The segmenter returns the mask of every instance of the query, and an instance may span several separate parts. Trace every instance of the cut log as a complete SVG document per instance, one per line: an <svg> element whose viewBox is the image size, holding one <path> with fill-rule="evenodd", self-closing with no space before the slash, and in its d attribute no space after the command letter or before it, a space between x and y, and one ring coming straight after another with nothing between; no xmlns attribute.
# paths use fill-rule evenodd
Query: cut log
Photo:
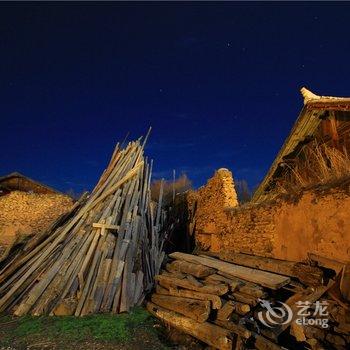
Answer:
<svg viewBox="0 0 350 350"><path fill-rule="evenodd" d="M260 335L257 335L254 344L256 349L261 350L281 350L281 347L269 340Z"/></svg>
<svg viewBox="0 0 350 350"><path fill-rule="evenodd" d="M246 267L225 262L216 259L205 257L201 257L183 253L176 252L171 254L170 253L170 257L175 259L188 261L194 263L199 263L209 267L211 267L234 276L251 282L256 283L268 288L273 289L277 289L289 283L291 278L279 275L264 271L253 269Z"/></svg>
<svg viewBox="0 0 350 350"><path fill-rule="evenodd" d="M186 278L186 274L180 272L174 271L168 272L170 271L163 270L162 269L161 274L165 276L173 277L177 278L182 279Z"/></svg>
<svg viewBox="0 0 350 350"><path fill-rule="evenodd" d="M224 321L216 319L214 322L216 324L224 328L229 330L237 335L241 336L243 338L247 339L251 337L251 332L243 326L229 321Z"/></svg>
<svg viewBox="0 0 350 350"><path fill-rule="evenodd" d="M202 287L205 285L199 281L194 277L191 275L186 275L186 279L190 282L197 286L198 287Z"/></svg>
<svg viewBox="0 0 350 350"><path fill-rule="evenodd" d="M234 299L235 300L242 303L247 304L254 307L255 306L258 304L258 301L256 297L253 297L253 296L238 292L233 292L232 295Z"/></svg>
<svg viewBox="0 0 350 350"><path fill-rule="evenodd" d="M74 311L75 311L77 305L77 301L73 298L69 298L71 299L65 299L54 309L53 314L56 316L70 316L74 315Z"/></svg>
<svg viewBox="0 0 350 350"><path fill-rule="evenodd" d="M346 342L344 338L339 335L330 333L328 333L326 337L326 341L327 341L331 344L336 347L337 345L343 347L347 346L346 345Z"/></svg>
<svg viewBox="0 0 350 350"><path fill-rule="evenodd" d="M316 262L318 266L320 266L325 267L329 269L333 269L336 273L337 275L343 268L343 267L346 263L346 261L341 261L332 259L322 256L312 253L308 253L308 258L312 261Z"/></svg>
<svg viewBox="0 0 350 350"><path fill-rule="evenodd" d="M160 275L156 275L155 280L159 282L160 285L166 288L177 287L181 287L187 289L210 294L219 295L219 296L227 293L228 289L227 285L204 285L203 287L199 287L186 279L183 280L166 276Z"/></svg>
<svg viewBox="0 0 350 350"><path fill-rule="evenodd" d="M248 286L250 285L239 286L238 291L241 293L247 294L249 295L256 298L263 298L267 297L267 293L265 293L263 289L258 287Z"/></svg>
<svg viewBox="0 0 350 350"><path fill-rule="evenodd" d="M278 327L274 328L262 328L261 331L261 335L269 339L274 343L278 343L278 335L279 337L278 331Z"/></svg>
<svg viewBox="0 0 350 350"><path fill-rule="evenodd" d="M167 270L170 271L175 271L189 274L194 276L198 278L203 278L215 273L217 271L216 270L200 264L196 264L185 261L177 260L176 260L171 263L167 265Z"/></svg>
<svg viewBox="0 0 350 350"><path fill-rule="evenodd" d="M314 339L324 340L325 336L325 331L326 330L315 327L307 325L305 326L304 327L304 332L307 338L316 338Z"/></svg>
<svg viewBox="0 0 350 350"><path fill-rule="evenodd" d="M303 326L298 324L294 322L291 325L290 329L290 333L293 337L294 336L297 341L297 342L301 342L306 341L306 337L305 335L304 328Z"/></svg>
<svg viewBox="0 0 350 350"><path fill-rule="evenodd" d="M236 339L235 350L243 350L244 348L244 344L242 338L243 337L237 336Z"/></svg>
<svg viewBox="0 0 350 350"><path fill-rule="evenodd" d="M201 300L207 300L209 301L213 304L211 305L213 309L220 309L222 305L221 299L217 296L212 294L198 292L191 290L182 289L170 288L169 290L158 285L157 285L156 289L156 293L166 295L178 296L181 297L194 299Z"/></svg>
<svg viewBox="0 0 350 350"><path fill-rule="evenodd" d="M246 315L251 309L249 305L247 304L242 303L237 301L229 301L233 304L234 308L234 312L240 315Z"/></svg>
<svg viewBox="0 0 350 350"><path fill-rule="evenodd" d="M213 274L207 277L206 276L205 282L210 283L218 284L219 283L226 283L229 287L231 291L233 291L237 290L239 286L243 286L245 281L242 280L237 278L228 278L222 275L218 274Z"/></svg>
<svg viewBox="0 0 350 350"><path fill-rule="evenodd" d="M205 322L208 318L211 310L210 305L210 301L206 301L187 298L173 296L169 296L158 294L153 294L151 298L153 303L162 307L169 310L174 311L183 315L189 317L194 320L201 323Z"/></svg>
<svg viewBox="0 0 350 350"><path fill-rule="evenodd" d="M162 320L166 323L184 332L193 336L207 344L217 349L224 350L232 350L232 339L229 331L223 328L216 325L211 324L207 322L201 323L195 321L190 318L180 315L172 311L169 311L156 305L152 303L148 302L147 305L147 310L156 317L160 318Z"/></svg>
<svg viewBox="0 0 350 350"><path fill-rule="evenodd" d="M222 308L218 310L217 315L217 319L221 321L229 321L232 313L234 312L235 308L232 302L229 301L225 303Z"/></svg>
<svg viewBox="0 0 350 350"><path fill-rule="evenodd" d="M326 350L318 340L314 338L308 338L306 341L307 345L308 343L309 345L312 350Z"/></svg>

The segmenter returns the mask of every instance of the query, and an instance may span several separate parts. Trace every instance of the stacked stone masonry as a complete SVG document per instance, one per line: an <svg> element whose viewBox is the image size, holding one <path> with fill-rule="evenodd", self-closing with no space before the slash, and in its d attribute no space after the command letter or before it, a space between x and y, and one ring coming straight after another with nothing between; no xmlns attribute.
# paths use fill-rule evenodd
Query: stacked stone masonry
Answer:
<svg viewBox="0 0 350 350"><path fill-rule="evenodd" d="M250 204L239 206L231 172L226 169L219 169L208 183L197 191L189 194L189 204L193 207L193 201L198 202L195 217L195 239L198 247L205 250L239 252L294 261L300 261L307 258L307 253L312 253L341 261L350 261L350 203L349 186L331 186L306 190L293 198L280 198L270 203Z"/></svg>

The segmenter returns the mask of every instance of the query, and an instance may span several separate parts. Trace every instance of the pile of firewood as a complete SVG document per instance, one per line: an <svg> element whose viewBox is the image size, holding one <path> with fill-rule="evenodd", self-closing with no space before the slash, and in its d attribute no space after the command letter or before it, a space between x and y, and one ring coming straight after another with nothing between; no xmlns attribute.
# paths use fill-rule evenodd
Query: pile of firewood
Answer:
<svg viewBox="0 0 350 350"><path fill-rule="evenodd" d="M167 324L217 349L329 349L345 350L350 342L350 315L348 307L336 293L336 282L331 279L327 281L326 270L304 263L296 263L242 254L216 254L220 259L207 255L193 255L176 252L169 255L173 260L167 263L161 274L155 277L157 282L155 293L151 295L147 308L151 313Z"/></svg>
<svg viewBox="0 0 350 350"><path fill-rule="evenodd" d="M160 232L164 215L161 208L161 197L158 204L151 202L150 186L152 167L143 155L147 136L144 141L140 139L135 142L130 142L124 149L117 145L107 168L102 175L98 183L90 195L83 198L76 204L70 213L61 218L46 233L36 237L32 240L4 266L0 272L0 311L12 312L16 315L32 314L71 315L82 316L90 313L105 312L123 312L142 302L146 292L152 288L155 276L158 272L164 256L162 249L164 238Z"/></svg>

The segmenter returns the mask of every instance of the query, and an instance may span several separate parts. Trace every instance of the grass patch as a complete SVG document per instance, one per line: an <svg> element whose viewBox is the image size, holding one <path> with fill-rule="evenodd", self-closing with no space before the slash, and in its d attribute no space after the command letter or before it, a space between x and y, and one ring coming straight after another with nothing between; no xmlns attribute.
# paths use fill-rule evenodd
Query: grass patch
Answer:
<svg viewBox="0 0 350 350"><path fill-rule="evenodd" d="M132 339L137 328L143 328L150 332L153 331L153 319L147 311L140 307L133 309L129 314L109 315L104 314L94 315L79 318L71 316L53 317L40 317L26 316L16 319L15 326L9 328L6 332L6 341L19 338L24 339L36 336L48 339L55 339L60 338L69 341L76 341L93 340L105 342L127 342ZM2 323L9 322L9 317L2 317L0 320L0 329Z"/></svg>

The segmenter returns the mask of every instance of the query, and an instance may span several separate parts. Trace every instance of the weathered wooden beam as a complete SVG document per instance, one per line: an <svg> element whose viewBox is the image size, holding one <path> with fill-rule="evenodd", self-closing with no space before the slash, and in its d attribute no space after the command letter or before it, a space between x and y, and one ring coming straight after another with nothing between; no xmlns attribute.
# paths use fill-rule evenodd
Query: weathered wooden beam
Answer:
<svg viewBox="0 0 350 350"><path fill-rule="evenodd" d="M242 303L235 300L235 301L230 300L226 302L222 308L218 310L217 317L218 319L223 320L229 320L231 315L235 313L239 315L243 315L247 314L250 310L251 309L249 305L247 304Z"/></svg>
<svg viewBox="0 0 350 350"><path fill-rule="evenodd" d="M255 306L258 304L258 298L253 296L238 292L233 292L232 295L234 299L235 300L242 303L247 304L254 307Z"/></svg>
<svg viewBox="0 0 350 350"><path fill-rule="evenodd" d="M222 305L222 303L220 297L212 294L197 292L192 290L173 288L166 289L158 285L156 287L156 293L166 295L170 295L188 298L200 300L206 300L210 301L212 305L211 305L213 309L220 309Z"/></svg>
<svg viewBox="0 0 350 350"><path fill-rule="evenodd" d="M210 301L206 301L187 298L174 296L157 294L153 294L151 298L153 303L162 307L169 310L177 312L194 320L201 323L205 322L208 318L211 310L210 305Z"/></svg>
<svg viewBox="0 0 350 350"><path fill-rule="evenodd" d="M229 330L237 335L241 336L242 338L249 339L251 336L252 335L250 331L243 326L238 324L236 324L233 322L216 319L215 321L214 319L214 323L224 328Z"/></svg>
<svg viewBox="0 0 350 350"><path fill-rule="evenodd" d="M159 282L161 286L166 287L164 288L174 287L178 286L179 287L200 292L205 293L207 293L217 295L222 295L227 293L228 289L227 285L205 285L202 287L200 287L186 279L181 280L181 279L160 275L156 275L155 280Z"/></svg>
<svg viewBox="0 0 350 350"><path fill-rule="evenodd" d="M343 268L343 269L340 281L340 291L342 296L345 300L350 301L350 263L347 263Z"/></svg>
<svg viewBox="0 0 350 350"><path fill-rule="evenodd" d="M166 323L186 333L191 335L205 343L218 349L223 350L232 350L232 338L229 330L223 328L212 324L208 322L200 323L195 321L190 318L180 315L172 311L169 311L152 303L148 302L147 305L147 310L156 317L160 319Z"/></svg>
<svg viewBox="0 0 350 350"><path fill-rule="evenodd" d="M94 223L91 225L95 228L105 229L112 230L118 230L120 226L119 225L115 225L104 223Z"/></svg>
<svg viewBox="0 0 350 350"><path fill-rule="evenodd" d="M185 273L190 274L198 278L203 278L215 273L217 271L214 269L200 264L196 264L184 261L178 260L176 260L171 263L167 264L167 270L169 271L173 271Z"/></svg>
<svg viewBox="0 0 350 350"><path fill-rule="evenodd" d="M257 283L271 289L277 289L290 282L290 278L285 276L279 275L264 271L254 269L243 266L233 264L218 260L213 258L203 257L177 252L168 255L172 258L180 260L183 260L194 263L199 263L209 267L211 267L247 281L252 281L250 282Z"/></svg>
<svg viewBox="0 0 350 350"><path fill-rule="evenodd" d="M310 285L318 285L322 283L323 275L322 270L315 266L312 266L300 263L258 256L240 253L225 252L215 253L201 252L208 255L213 256L225 261L239 265L252 268L270 272L286 276L298 278L300 281Z"/></svg>
<svg viewBox="0 0 350 350"><path fill-rule="evenodd" d="M254 345L256 349L261 350L281 350L282 348L278 345L260 335L257 335L255 341Z"/></svg>

